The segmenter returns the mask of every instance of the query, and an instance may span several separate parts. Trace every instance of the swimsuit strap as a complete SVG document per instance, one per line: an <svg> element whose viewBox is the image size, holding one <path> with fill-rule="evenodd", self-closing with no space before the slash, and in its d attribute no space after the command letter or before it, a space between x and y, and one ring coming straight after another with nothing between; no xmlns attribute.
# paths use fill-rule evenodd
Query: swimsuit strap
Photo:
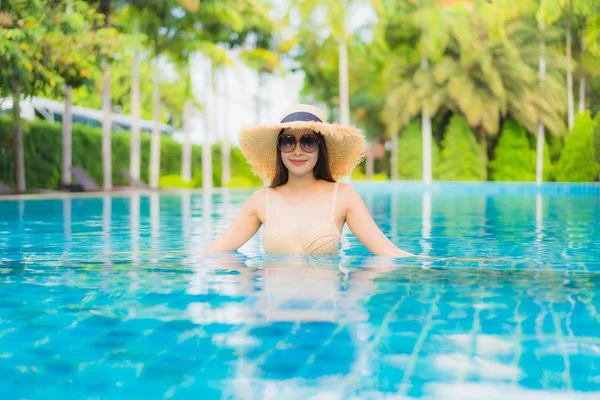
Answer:
<svg viewBox="0 0 600 400"><path fill-rule="evenodd" d="M268 222L270 213L270 192L271 188L268 187L266 193L265 215L265 223Z"/></svg>
<svg viewBox="0 0 600 400"><path fill-rule="evenodd" d="M333 222L334 222L335 216L335 211L336 203L338 188L338 182L336 182L334 188L334 190L332 198L330 216L330 221Z"/></svg>

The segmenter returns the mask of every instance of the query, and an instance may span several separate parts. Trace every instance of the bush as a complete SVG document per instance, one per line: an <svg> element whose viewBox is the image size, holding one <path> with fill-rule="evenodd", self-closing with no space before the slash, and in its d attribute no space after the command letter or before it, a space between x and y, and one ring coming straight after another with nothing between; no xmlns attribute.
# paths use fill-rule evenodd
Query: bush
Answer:
<svg viewBox="0 0 600 400"><path fill-rule="evenodd" d="M365 173L356 167L352 172L351 176L351 180L359 181L363 181L368 179ZM372 181L387 181L390 179L389 178L386 174L382 173L375 173L374 172Z"/></svg>
<svg viewBox="0 0 600 400"><path fill-rule="evenodd" d="M159 182L159 188L176 188L189 189L194 188L195 185L193 180L186 181L179 175L171 174L173 175L168 175L160 177Z"/></svg>
<svg viewBox="0 0 600 400"><path fill-rule="evenodd" d="M241 187L257 187L263 185L261 184L256 185L256 182L246 177L238 176L232 176L229 182L228 187L232 188Z"/></svg>
<svg viewBox="0 0 600 400"><path fill-rule="evenodd" d="M449 124L442 142L441 159L438 179L450 181L480 181L486 179L486 167L480 156L480 152L475 137L463 116L454 115Z"/></svg>
<svg viewBox="0 0 600 400"><path fill-rule="evenodd" d="M565 139L564 149L556 166L556 178L559 181L576 182L588 182L596 180L600 171L600 166L597 161L594 147L593 138L594 124L591 118L589 111L576 115L575 124L572 131Z"/></svg>
<svg viewBox="0 0 600 400"><path fill-rule="evenodd" d="M505 122L497 145L494 151L495 155L495 159L489 163L492 181L535 181L536 177L536 151L532 149L529 140L528 135L524 128L514 120L510 119ZM546 142L544 145L544 164L543 168L544 180L547 181L551 179L550 148Z"/></svg>
<svg viewBox="0 0 600 400"><path fill-rule="evenodd" d="M596 160L599 164L600 162L600 111L596 116L594 120L594 133L593 138L594 144L594 148Z"/></svg>
<svg viewBox="0 0 600 400"><path fill-rule="evenodd" d="M398 141L398 178L408 180L421 180L423 175L423 162L422 139L421 124L417 121L413 121L401 132ZM432 164L434 179L439 173L439 164L440 160L439 147L436 142L432 137Z"/></svg>
<svg viewBox="0 0 600 400"><path fill-rule="evenodd" d="M23 121L24 149L26 172L26 183L28 188L58 189L60 182L62 159L62 126L58 123L52 123L42 120ZM102 185L103 180L102 157L102 133L100 128L73 123L73 165L82 166L97 184ZM14 186L15 179L14 166L14 152L11 120L5 118L0 118L0 179L10 186ZM127 185L126 181L120 174L120 169L129 169L130 157L130 134L123 132L112 132L112 175L113 185ZM170 136L163 134L161 138L160 176L181 174L181 145ZM232 148L231 161L232 175L243 177L260 184L260 180L253 175L249 166L238 148ZM151 136L143 133L141 137L141 167L140 172L142 181L148 182L149 174L150 143ZM216 187L221 186L221 147L217 144L212 146L213 180ZM201 187L202 163L201 146L192 145L192 176L199 177Z"/></svg>

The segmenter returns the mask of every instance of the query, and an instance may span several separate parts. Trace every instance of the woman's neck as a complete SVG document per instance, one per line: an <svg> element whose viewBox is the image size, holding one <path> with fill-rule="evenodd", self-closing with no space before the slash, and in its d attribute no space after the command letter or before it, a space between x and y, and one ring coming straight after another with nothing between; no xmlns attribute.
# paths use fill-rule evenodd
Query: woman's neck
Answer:
<svg viewBox="0 0 600 400"><path fill-rule="evenodd" d="M286 184L290 191L309 191L313 189L316 185L318 181L312 174L307 174L301 177L290 175Z"/></svg>

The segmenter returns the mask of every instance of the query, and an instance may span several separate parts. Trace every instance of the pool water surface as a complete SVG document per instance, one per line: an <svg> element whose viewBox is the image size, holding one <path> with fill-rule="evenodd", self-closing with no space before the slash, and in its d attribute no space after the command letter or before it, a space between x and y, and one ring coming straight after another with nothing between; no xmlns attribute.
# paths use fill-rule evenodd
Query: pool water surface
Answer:
<svg viewBox="0 0 600 400"><path fill-rule="evenodd" d="M290 257L263 254L260 233L235 253L207 256L198 252L231 222L251 190L216 190L212 192L143 193L0 201L0 398L136 398L345 399L349 398L502 399L600 399L600 185L452 184L439 182L427 188L415 183L353 183L384 233L401 248L428 258L390 259L372 256L345 227L338 256Z"/></svg>

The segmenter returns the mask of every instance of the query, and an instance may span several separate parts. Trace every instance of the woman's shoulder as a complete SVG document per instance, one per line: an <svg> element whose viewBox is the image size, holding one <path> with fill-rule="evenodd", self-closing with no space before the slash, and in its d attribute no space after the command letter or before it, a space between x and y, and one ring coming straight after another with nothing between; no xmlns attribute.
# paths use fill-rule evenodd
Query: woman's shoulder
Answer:
<svg viewBox="0 0 600 400"><path fill-rule="evenodd" d="M250 196L248 201L250 202L257 203L264 202L266 198L269 188L267 187L261 187L263 188L256 189Z"/></svg>
<svg viewBox="0 0 600 400"><path fill-rule="evenodd" d="M242 208L247 213L254 214L260 218L264 211L265 204L268 188L261 188L254 191L247 199Z"/></svg>
<svg viewBox="0 0 600 400"><path fill-rule="evenodd" d="M346 208L351 208L352 205L356 203L356 201L360 199L360 197L354 188L348 183L338 182L338 202L342 204Z"/></svg>
<svg viewBox="0 0 600 400"><path fill-rule="evenodd" d="M338 188L338 193L341 195L350 196L348 195L353 196L357 193L356 191L350 184L342 182L337 182Z"/></svg>

